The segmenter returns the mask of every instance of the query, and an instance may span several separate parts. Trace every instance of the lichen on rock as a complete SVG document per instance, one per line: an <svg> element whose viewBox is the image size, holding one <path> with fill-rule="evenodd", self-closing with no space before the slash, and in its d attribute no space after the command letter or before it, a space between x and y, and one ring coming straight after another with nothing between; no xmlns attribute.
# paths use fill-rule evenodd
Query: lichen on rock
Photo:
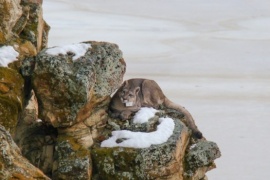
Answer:
<svg viewBox="0 0 270 180"><path fill-rule="evenodd" d="M121 51L119 50L117 45L103 42L84 42L90 45L84 55L79 57L74 62L73 57L76 55L70 51L63 53L59 49L59 54L55 55L48 54L46 49L39 53L36 59L36 63L33 75L33 85L39 101L40 113L40 117L49 123L56 127L67 127L84 120L90 116L91 110L97 104L110 96L110 95L119 85L122 81L123 75L125 71L125 66Z"/></svg>
<svg viewBox="0 0 270 180"><path fill-rule="evenodd" d="M75 141L75 139L67 137L68 136L60 136L56 145L56 151L55 158L53 166L53 174L52 179L89 179L91 178L92 168L91 159L89 155L89 151L85 149L79 147Z"/></svg>
<svg viewBox="0 0 270 180"><path fill-rule="evenodd" d="M221 155L220 151L216 143L208 141L200 141L197 143L192 145L187 153L185 157L185 174L184 174L187 179L191 180L195 179L192 177L196 176L200 176L198 177L203 178L205 173L210 170L214 168L215 168L214 160L220 157Z"/></svg>

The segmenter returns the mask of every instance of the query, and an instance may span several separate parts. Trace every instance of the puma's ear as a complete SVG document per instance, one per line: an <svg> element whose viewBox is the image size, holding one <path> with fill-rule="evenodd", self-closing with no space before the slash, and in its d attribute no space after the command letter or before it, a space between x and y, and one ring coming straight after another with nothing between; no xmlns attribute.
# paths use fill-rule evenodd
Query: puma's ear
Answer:
<svg viewBox="0 0 270 180"><path fill-rule="evenodd" d="M136 87L135 90L135 94L138 94L140 90L140 87Z"/></svg>
<svg viewBox="0 0 270 180"><path fill-rule="evenodd" d="M124 87L128 86L128 81L126 81L128 80L124 81L123 86Z"/></svg>

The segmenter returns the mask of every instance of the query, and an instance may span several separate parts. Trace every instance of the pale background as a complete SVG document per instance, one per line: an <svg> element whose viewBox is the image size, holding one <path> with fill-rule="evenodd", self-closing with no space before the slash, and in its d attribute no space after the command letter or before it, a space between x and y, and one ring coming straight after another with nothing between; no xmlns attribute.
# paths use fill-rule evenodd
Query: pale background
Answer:
<svg viewBox="0 0 270 180"><path fill-rule="evenodd" d="M162 88L169 99L184 106L191 112L199 128L207 139L218 144L222 153L222 157L216 161L217 168L207 173L209 180L265 180L270 178L270 81L270 0L265 0L115 0L43 0L44 18L51 27L49 38L49 47L91 40L112 42L118 44L123 53L127 66L126 79L137 77L155 79Z"/></svg>

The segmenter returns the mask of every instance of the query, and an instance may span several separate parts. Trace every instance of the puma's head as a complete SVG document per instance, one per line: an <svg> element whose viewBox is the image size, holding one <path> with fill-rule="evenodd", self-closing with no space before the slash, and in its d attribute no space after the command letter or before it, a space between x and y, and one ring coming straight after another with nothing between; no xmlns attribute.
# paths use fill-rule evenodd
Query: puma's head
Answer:
<svg viewBox="0 0 270 180"><path fill-rule="evenodd" d="M119 94L120 98L122 103L127 107L135 106L136 105L137 97L138 99L138 94L140 90L140 87L135 87L129 86L128 82L126 81L125 81L121 92Z"/></svg>

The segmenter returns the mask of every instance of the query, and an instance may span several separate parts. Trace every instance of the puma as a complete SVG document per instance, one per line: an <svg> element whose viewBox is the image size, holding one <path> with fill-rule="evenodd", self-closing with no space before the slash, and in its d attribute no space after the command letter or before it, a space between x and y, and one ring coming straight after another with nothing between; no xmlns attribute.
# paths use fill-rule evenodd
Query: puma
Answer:
<svg viewBox="0 0 270 180"><path fill-rule="evenodd" d="M110 115L115 118L120 118L121 120L125 120L129 118L131 114L138 111L142 107L152 107L158 109L161 104L168 108L174 109L183 113L186 119L187 125L192 131L194 136L200 139L202 138L202 133L198 129L190 113L183 107L174 103L167 98L164 94L159 86L155 81L146 79L131 79L125 81L113 96L109 105Z"/></svg>

